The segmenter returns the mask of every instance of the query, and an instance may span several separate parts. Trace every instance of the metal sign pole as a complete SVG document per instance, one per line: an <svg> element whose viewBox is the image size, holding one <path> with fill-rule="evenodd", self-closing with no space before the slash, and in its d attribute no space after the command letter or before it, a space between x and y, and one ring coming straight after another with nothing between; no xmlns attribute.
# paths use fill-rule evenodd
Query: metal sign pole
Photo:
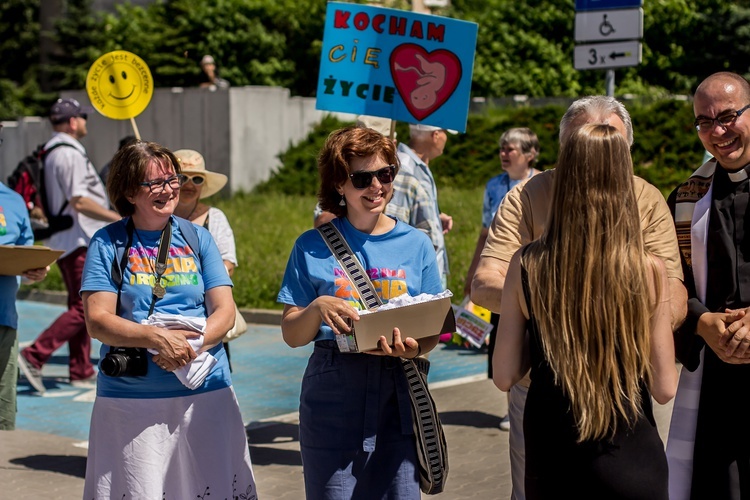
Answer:
<svg viewBox="0 0 750 500"><path fill-rule="evenodd" d="M614 97L615 83L615 71L612 69L607 69L605 76L605 81L606 95L610 97Z"/></svg>

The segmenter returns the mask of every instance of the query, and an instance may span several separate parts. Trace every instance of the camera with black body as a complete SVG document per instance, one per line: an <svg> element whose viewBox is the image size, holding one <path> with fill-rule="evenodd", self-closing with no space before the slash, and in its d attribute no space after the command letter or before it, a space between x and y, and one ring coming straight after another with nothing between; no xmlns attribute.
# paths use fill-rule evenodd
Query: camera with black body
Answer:
<svg viewBox="0 0 750 500"><path fill-rule="evenodd" d="M147 373L148 365L146 349L139 348L111 347L109 351L102 360L100 364L100 369L105 375L113 377L132 376L145 376Z"/></svg>

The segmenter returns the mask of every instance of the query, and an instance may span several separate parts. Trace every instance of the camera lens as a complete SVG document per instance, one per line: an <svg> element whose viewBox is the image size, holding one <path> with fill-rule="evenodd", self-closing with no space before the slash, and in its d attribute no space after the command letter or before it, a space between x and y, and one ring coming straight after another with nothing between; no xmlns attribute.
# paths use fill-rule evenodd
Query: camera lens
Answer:
<svg viewBox="0 0 750 500"><path fill-rule="evenodd" d="M116 377L120 376L127 370L128 364L128 359L125 355L114 353L110 353L105 356L100 365L101 370L106 376Z"/></svg>

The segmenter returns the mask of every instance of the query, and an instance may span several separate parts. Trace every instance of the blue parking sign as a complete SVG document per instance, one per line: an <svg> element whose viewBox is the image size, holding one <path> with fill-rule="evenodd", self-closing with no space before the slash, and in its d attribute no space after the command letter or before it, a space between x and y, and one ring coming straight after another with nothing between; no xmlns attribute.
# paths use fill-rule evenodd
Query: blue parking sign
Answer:
<svg viewBox="0 0 750 500"><path fill-rule="evenodd" d="M642 0L575 0L575 10L580 11L629 8L642 7Z"/></svg>

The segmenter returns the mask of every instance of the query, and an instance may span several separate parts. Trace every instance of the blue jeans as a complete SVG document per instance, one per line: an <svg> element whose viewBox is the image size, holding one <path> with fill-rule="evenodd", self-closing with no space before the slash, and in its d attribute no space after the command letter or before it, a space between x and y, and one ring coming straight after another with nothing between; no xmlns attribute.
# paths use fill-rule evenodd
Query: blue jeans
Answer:
<svg viewBox="0 0 750 500"><path fill-rule="evenodd" d="M317 342L303 378L300 400L300 441L306 493L308 499L419 499L421 495L419 487L416 450L407 383L399 359L363 354L341 354L332 341Z"/></svg>

